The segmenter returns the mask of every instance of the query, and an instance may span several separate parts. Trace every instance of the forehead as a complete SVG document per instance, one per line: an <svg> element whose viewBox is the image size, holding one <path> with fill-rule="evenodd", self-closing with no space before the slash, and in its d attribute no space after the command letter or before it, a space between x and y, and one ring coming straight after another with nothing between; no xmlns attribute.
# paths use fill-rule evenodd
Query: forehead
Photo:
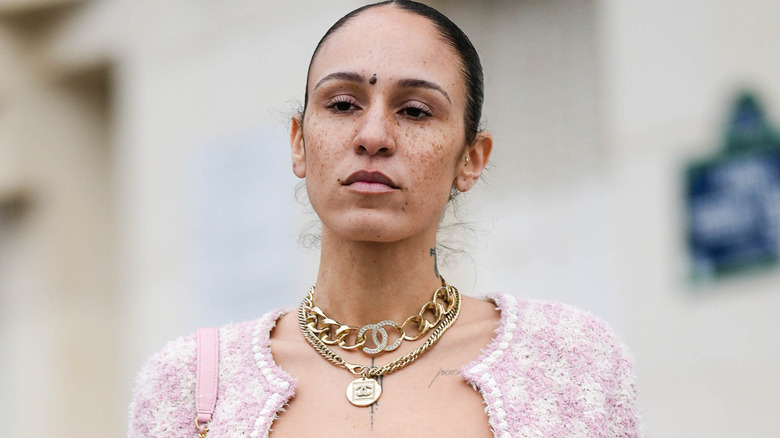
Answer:
<svg viewBox="0 0 780 438"><path fill-rule="evenodd" d="M428 18L391 6L384 6L366 10L350 20L341 28L334 32L322 46L314 61L310 72L309 83L314 84L322 77L336 71L351 71L369 76L375 73L380 80L416 78L435 81L451 94L462 94L463 82L460 58L452 47L443 39L435 25Z"/></svg>

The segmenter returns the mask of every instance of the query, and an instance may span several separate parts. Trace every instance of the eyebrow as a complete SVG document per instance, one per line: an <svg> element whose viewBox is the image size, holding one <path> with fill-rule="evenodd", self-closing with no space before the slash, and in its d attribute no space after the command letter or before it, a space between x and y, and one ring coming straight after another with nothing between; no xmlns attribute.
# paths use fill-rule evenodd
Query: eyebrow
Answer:
<svg viewBox="0 0 780 438"><path fill-rule="evenodd" d="M404 88L423 88L432 90L440 92L451 104L452 102L448 93L437 84L426 80L416 79L404 79L399 81L399 85Z"/></svg>
<svg viewBox="0 0 780 438"><path fill-rule="evenodd" d="M451 104L453 102L447 92L437 84L430 81L419 79L403 79L398 82L402 88L423 88L437 91L443 95ZM366 82L366 78L361 74L354 72L334 72L325 76L317 82L313 89L315 90L327 81L336 80L341 80L360 84Z"/></svg>
<svg viewBox="0 0 780 438"><path fill-rule="evenodd" d="M358 73L354 72L335 72L327 75L317 82L317 83L312 90L316 90L319 86L325 82L332 80L341 80L349 82L360 83L367 82L364 76Z"/></svg>

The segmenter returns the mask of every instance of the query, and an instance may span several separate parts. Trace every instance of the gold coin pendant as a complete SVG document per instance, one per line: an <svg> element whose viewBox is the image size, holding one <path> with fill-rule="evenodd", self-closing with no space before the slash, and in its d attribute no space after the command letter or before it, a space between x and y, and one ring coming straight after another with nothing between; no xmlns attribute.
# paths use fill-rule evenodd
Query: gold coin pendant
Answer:
<svg viewBox="0 0 780 438"><path fill-rule="evenodd" d="M346 395L348 399L353 405L361 407L369 406L377 401L382 392L382 387L375 379L362 377L357 379L356 379L349 384L346 391Z"/></svg>

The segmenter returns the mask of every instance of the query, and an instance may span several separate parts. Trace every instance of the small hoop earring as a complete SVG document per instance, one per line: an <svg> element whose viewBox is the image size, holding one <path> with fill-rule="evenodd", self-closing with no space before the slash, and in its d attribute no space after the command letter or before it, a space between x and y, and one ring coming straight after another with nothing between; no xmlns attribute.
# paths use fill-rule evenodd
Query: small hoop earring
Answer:
<svg viewBox="0 0 780 438"><path fill-rule="evenodd" d="M468 166L468 165L470 161L470 160L468 156L467 157L466 155L465 162L464 166Z"/></svg>

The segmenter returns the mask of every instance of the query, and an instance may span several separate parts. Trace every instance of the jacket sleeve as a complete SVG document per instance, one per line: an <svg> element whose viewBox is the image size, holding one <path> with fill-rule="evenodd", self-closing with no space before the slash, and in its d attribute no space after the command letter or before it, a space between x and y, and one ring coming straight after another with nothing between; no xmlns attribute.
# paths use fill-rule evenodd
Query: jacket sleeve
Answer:
<svg viewBox="0 0 780 438"><path fill-rule="evenodd" d="M609 414L608 421L609 436L638 438L645 436L639 405L636 387L636 378L633 371L632 360L626 348L615 336L610 333L612 341L615 347L613 360L612 375L607 378L612 380L611 390L606 395L607 410Z"/></svg>
<svg viewBox="0 0 780 438"><path fill-rule="evenodd" d="M628 349L609 325L603 320L587 312L563 305L559 314L561 321L567 321L558 331L562 338L559 353L571 360L565 361L570 364L569 373L579 387L579 401L588 407L588 414L600 420L591 423L591 433L600 437L640 438L645 437L636 388L636 379L633 369L633 360Z"/></svg>
<svg viewBox="0 0 780 438"><path fill-rule="evenodd" d="M132 402L130 406L130 417L127 438L192 438L197 433L194 425L195 411L195 373L196 363L195 356L196 344L194 334L171 342L147 360L136 378Z"/></svg>

